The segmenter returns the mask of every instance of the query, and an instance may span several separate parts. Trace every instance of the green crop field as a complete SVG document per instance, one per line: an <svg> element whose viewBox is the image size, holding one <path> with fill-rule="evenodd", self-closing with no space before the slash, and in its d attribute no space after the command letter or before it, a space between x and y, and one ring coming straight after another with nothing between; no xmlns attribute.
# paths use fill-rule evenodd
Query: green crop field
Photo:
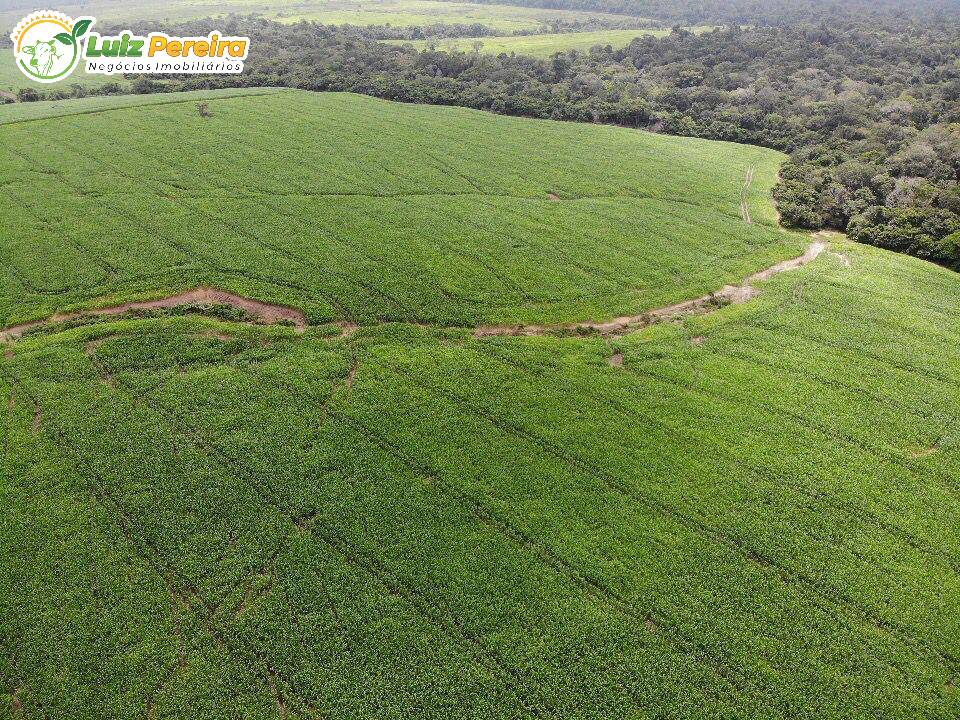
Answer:
<svg viewBox="0 0 960 720"><path fill-rule="evenodd" d="M0 108L0 221L17 224L16 242L4 249L10 271L1 276L0 317L10 323L42 317L78 304L172 290L190 284L213 283L238 293L267 292L278 302L306 305L311 320L388 320L456 324L570 321L582 314L601 316L633 313L707 291L798 251L803 244L770 227L776 220L766 198L782 156L763 149L662 136L617 128L497 117L457 108L403 106L358 96L259 91L259 95L211 100L209 118L200 117L195 100L217 95L92 98L70 102L21 104ZM756 171L749 195L757 224L744 228L740 218L740 191L750 168ZM716 260L704 267L704 252ZM77 114L40 120L72 110Z"/></svg>
<svg viewBox="0 0 960 720"><path fill-rule="evenodd" d="M634 30L605 30L570 33L549 33L520 36L510 36L475 38L454 38L432 41L387 41L392 44L401 45L408 44L420 49L432 46L439 50L454 50L465 52L475 50L476 43L480 43L480 52L493 54L510 53L546 58L557 52L572 50L586 51L597 45L618 48L627 46L635 38L643 35L666 36L672 31L663 29ZM707 26L699 26L689 29L696 33L708 32L714 28Z"/></svg>
<svg viewBox="0 0 960 720"><path fill-rule="evenodd" d="M227 0L217 3L210 0L172 0L161 3L138 0L91 0L80 3L69 1L57 6L58 10L71 16L92 15L102 24L145 21L172 22L230 15L256 13L268 18L286 22L310 20L328 24L338 24L412 26L440 23L479 23L507 32L515 30L536 30L557 19L572 21L592 18L622 23L624 16L592 12L531 8L521 6L442 2L435 0ZM0 23L11 28L25 15L37 9L32 4L0 9Z"/></svg>
<svg viewBox="0 0 960 720"><path fill-rule="evenodd" d="M352 95L268 92L85 100L0 109L0 327L208 286L304 313L305 326L254 324L237 309L183 307L63 320L7 338L0 354L0 509L0 716L18 718L955 718L960 712L960 504L958 498L960 284L955 274L917 260L826 237L829 248L803 267L757 282L757 298L613 336L532 329L530 337L480 336L477 325L601 321L697 297L803 252L812 239L780 230L768 196L783 156L767 150L604 127L505 118L464 109L401 105Z"/></svg>

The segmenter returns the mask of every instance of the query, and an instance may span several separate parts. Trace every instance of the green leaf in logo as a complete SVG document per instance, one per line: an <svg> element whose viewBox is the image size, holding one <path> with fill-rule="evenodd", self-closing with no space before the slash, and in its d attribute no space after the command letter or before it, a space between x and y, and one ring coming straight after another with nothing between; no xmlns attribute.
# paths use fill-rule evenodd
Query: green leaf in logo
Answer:
<svg viewBox="0 0 960 720"><path fill-rule="evenodd" d="M73 38L78 38L82 36L89 28L93 21L88 19L84 19L78 21L74 26L72 32Z"/></svg>
<svg viewBox="0 0 960 720"><path fill-rule="evenodd" d="M56 34L55 39L68 46L74 45L74 38L69 34L64 32Z"/></svg>

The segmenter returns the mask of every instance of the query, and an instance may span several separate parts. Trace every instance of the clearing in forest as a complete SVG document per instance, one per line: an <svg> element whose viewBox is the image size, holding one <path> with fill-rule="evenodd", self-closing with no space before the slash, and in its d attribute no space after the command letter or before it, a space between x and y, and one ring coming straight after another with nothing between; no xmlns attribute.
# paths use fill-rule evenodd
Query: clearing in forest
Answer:
<svg viewBox="0 0 960 720"><path fill-rule="evenodd" d="M405 41L391 40L390 44L403 45L408 44L421 50L431 46L439 50L469 52L479 46L480 52L490 54L511 53L543 58L547 58L558 52L577 50L585 52L596 46L626 47L635 38L646 35L662 37L670 33L671 29L606 29L602 30L567 33L549 33L515 36L510 35L474 38L450 38L438 40ZM695 33L707 32L713 29L711 25L686 28Z"/></svg>

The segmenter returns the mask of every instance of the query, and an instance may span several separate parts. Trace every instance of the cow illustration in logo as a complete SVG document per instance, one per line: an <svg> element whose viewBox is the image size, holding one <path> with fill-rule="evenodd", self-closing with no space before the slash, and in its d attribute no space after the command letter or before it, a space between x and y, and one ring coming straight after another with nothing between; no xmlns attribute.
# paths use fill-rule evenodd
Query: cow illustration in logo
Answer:
<svg viewBox="0 0 960 720"><path fill-rule="evenodd" d="M57 51L57 44L56 40L52 40L46 41L38 40L32 45L23 45L23 52L32 57L28 63L36 73L43 77L49 77L52 73L55 63L61 58L61 54Z"/></svg>
<svg viewBox="0 0 960 720"><path fill-rule="evenodd" d="M94 18L80 18L75 21L61 13L50 11L34 12L22 20L11 35L17 67L30 79L43 83L57 82L70 75L80 60L80 38L89 30Z"/></svg>

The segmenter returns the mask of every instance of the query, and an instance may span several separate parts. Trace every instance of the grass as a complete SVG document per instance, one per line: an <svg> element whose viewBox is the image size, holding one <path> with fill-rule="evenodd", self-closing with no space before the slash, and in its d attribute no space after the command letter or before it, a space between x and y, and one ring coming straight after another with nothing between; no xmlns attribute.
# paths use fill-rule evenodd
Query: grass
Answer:
<svg viewBox="0 0 960 720"><path fill-rule="evenodd" d="M558 52L573 50L586 51L597 45L617 48L627 46L634 38L645 35L660 37L668 35L671 30L652 29L648 30L635 29L631 30L606 30L572 33L551 33L522 36L511 36L476 38L453 38L434 41L388 41L392 44L400 45L407 44L422 50L431 45L439 50L468 52L473 50L477 42L481 43L480 52L489 54L512 53L544 58L549 57ZM700 26L690 29L697 33L708 32L714 28L707 26Z"/></svg>
<svg viewBox="0 0 960 720"><path fill-rule="evenodd" d="M173 22L238 14L256 13L282 22L310 20L328 24L337 24L415 26L439 23L479 23L507 32L515 30L535 30L557 19L575 20L593 18L622 23L624 16L582 11L543 9L517 6L443 2L428 0L229 0L217 4L208 0L175 0L159 3L136 0L91 0L82 4L67 2L57 8L70 16L93 15L102 24L146 21ZM0 10L0 22L12 28L19 19L35 9L35 7Z"/></svg>
<svg viewBox="0 0 960 720"><path fill-rule="evenodd" d="M274 88L229 88L217 90L203 90L174 93L158 93L141 95L97 96L59 101L47 101L12 104L0 106L0 125L12 125L35 121L49 120L57 118L114 112L126 108L145 108L158 106L179 105L227 98L273 94L278 90Z"/></svg>
<svg viewBox="0 0 960 720"><path fill-rule="evenodd" d="M121 76L113 76L86 74L83 70L82 66L77 68L69 78L60 84L44 87L30 80L17 68L14 56L9 48L3 48L3 52L0 52L0 91L14 92L23 87L30 87L41 91L45 91L51 88L69 90L71 85L78 84L86 88L93 88L101 86L109 82L117 82L123 87L131 84Z"/></svg>
<svg viewBox="0 0 960 720"><path fill-rule="evenodd" d="M521 6L439 2L428 0L384 0L357 2L349 0L330 0L330 2L277 11L271 15L280 21L305 19L333 25L346 24L363 25L390 24L394 26L415 26L439 23L477 23L506 32L518 30L538 30L556 20L579 21L590 19L622 24L624 16L595 12L533 8Z"/></svg>
<svg viewBox="0 0 960 720"><path fill-rule="evenodd" d="M303 308L316 324L304 333L183 312L119 319L30 334L0 353L0 508L0 707L12 717L542 717L949 718L957 716L960 633L958 508L957 275L911 258L832 239L832 254L764 283L759 298L684 322L659 325L622 337L474 338L468 325L489 319L592 319L694 296L798 251L807 240L778 231L767 195L781 156L758 149L597 127L512 119L455 109L397 105L355 96L279 93L207 100L213 117L202 121L189 101L20 120L0 125L0 218L17 232L3 235L2 308L7 321L206 281ZM745 169L758 167L748 198L756 225L737 219ZM358 319L358 332L345 337L325 319Z"/></svg>

